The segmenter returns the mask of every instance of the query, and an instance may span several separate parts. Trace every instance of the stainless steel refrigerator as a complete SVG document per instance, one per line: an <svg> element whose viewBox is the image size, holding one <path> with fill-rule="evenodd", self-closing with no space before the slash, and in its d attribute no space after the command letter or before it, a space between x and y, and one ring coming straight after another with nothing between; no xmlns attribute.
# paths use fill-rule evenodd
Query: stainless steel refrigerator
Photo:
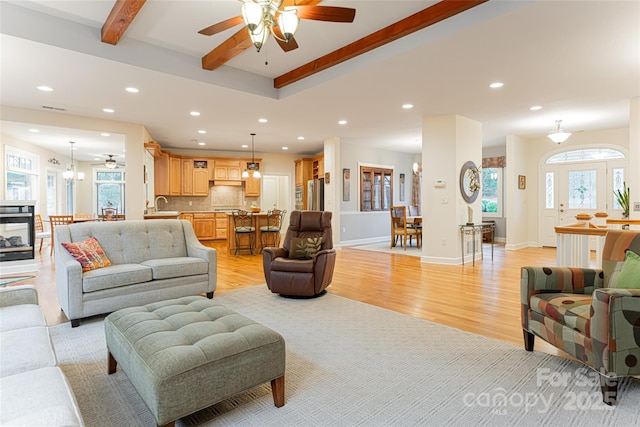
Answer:
<svg viewBox="0 0 640 427"><path fill-rule="evenodd" d="M307 210L324 210L324 178L307 181Z"/></svg>

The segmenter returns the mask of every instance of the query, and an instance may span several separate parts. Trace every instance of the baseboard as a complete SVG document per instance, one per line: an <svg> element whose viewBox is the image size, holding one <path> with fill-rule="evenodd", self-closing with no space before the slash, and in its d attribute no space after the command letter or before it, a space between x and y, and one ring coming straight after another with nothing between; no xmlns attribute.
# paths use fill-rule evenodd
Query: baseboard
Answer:
<svg viewBox="0 0 640 427"><path fill-rule="evenodd" d="M390 242L390 236L382 237L368 238L364 239L360 239L345 241L341 241L338 246L345 247L358 246L365 245L381 243Z"/></svg>
<svg viewBox="0 0 640 427"><path fill-rule="evenodd" d="M461 257L451 258L427 256L423 256L419 259L421 263L435 264L456 265L461 265ZM468 259L471 260L471 258Z"/></svg>
<svg viewBox="0 0 640 427"><path fill-rule="evenodd" d="M505 246L505 250L517 250L526 248L530 246L528 242L522 242L524 243L512 244L506 244Z"/></svg>

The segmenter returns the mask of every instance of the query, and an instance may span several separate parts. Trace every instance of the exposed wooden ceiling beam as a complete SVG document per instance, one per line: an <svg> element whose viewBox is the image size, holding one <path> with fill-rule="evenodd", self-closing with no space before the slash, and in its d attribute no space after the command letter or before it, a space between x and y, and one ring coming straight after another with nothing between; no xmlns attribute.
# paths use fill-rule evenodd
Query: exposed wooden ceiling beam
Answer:
<svg viewBox="0 0 640 427"><path fill-rule="evenodd" d="M281 88L360 55L458 14L483 3L489 0L444 0L406 18L375 32L341 48L301 66L274 79L274 88Z"/></svg>
<svg viewBox="0 0 640 427"><path fill-rule="evenodd" d="M116 45L147 0L117 0L112 9L102 28L102 42Z"/></svg>

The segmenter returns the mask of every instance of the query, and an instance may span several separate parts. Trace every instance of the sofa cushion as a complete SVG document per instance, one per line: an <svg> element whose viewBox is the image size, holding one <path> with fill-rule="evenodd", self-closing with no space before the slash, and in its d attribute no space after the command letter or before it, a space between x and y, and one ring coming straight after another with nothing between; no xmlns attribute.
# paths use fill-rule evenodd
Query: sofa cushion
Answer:
<svg viewBox="0 0 640 427"><path fill-rule="evenodd" d="M147 282L152 280L152 268L139 264L121 264L114 265L100 269L89 271L83 274L83 292L90 292L129 285L139 283Z"/></svg>
<svg viewBox="0 0 640 427"><path fill-rule="evenodd" d="M11 330L39 326L46 326L46 321L39 305L35 304L21 304L0 308L0 332L10 331Z"/></svg>
<svg viewBox="0 0 640 427"><path fill-rule="evenodd" d="M204 274L208 274L208 262L200 258L180 257L175 257L173 258L165 258L148 260L141 263L142 265L152 268L152 280L162 279L166 279L185 276Z"/></svg>
<svg viewBox="0 0 640 427"><path fill-rule="evenodd" d="M627 250L624 263L623 264L620 272L613 286L616 288L631 288L640 289L640 255L630 250Z"/></svg>
<svg viewBox="0 0 640 427"><path fill-rule="evenodd" d="M112 265L109 259L108 259L98 241L94 237L77 242L61 242L61 244L73 257L77 261L81 264L83 272L105 267Z"/></svg>
<svg viewBox="0 0 640 427"><path fill-rule="evenodd" d="M0 423L3 427L12 426L83 426L84 424L75 399L65 376L58 367L46 367L14 375L0 378L0 390L11 390L0 394Z"/></svg>
<svg viewBox="0 0 640 427"><path fill-rule="evenodd" d="M4 377L48 366L55 366L57 362L50 339L49 333L46 326L37 326L3 332L0 335L0 340L2 344L0 348L0 377Z"/></svg>
<svg viewBox="0 0 640 427"><path fill-rule="evenodd" d="M563 293L542 293L540 294L532 295L530 299L532 310L551 318L561 324L578 331L585 335L586 337L590 337L590 315L592 295Z"/></svg>

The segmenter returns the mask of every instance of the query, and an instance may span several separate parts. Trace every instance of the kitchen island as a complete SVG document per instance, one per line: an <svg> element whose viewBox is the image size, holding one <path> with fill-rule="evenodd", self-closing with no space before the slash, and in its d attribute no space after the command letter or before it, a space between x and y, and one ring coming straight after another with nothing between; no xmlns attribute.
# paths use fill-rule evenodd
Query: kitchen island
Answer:
<svg viewBox="0 0 640 427"><path fill-rule="evenodd" d="M251 213L252 221L252 226L255 227L254 238L254 254L260 253L261 247L261 240L262 234L259 228L267 225L267 212L259 212L257 213ZM227 241L228 245L229 254L235 254L236 248L236 235L232 213L227 213L228 217L228 229L227 233L228 237ZM249 237L245 235L240 237L242 246L249 245L245 240Z"/></svg>

